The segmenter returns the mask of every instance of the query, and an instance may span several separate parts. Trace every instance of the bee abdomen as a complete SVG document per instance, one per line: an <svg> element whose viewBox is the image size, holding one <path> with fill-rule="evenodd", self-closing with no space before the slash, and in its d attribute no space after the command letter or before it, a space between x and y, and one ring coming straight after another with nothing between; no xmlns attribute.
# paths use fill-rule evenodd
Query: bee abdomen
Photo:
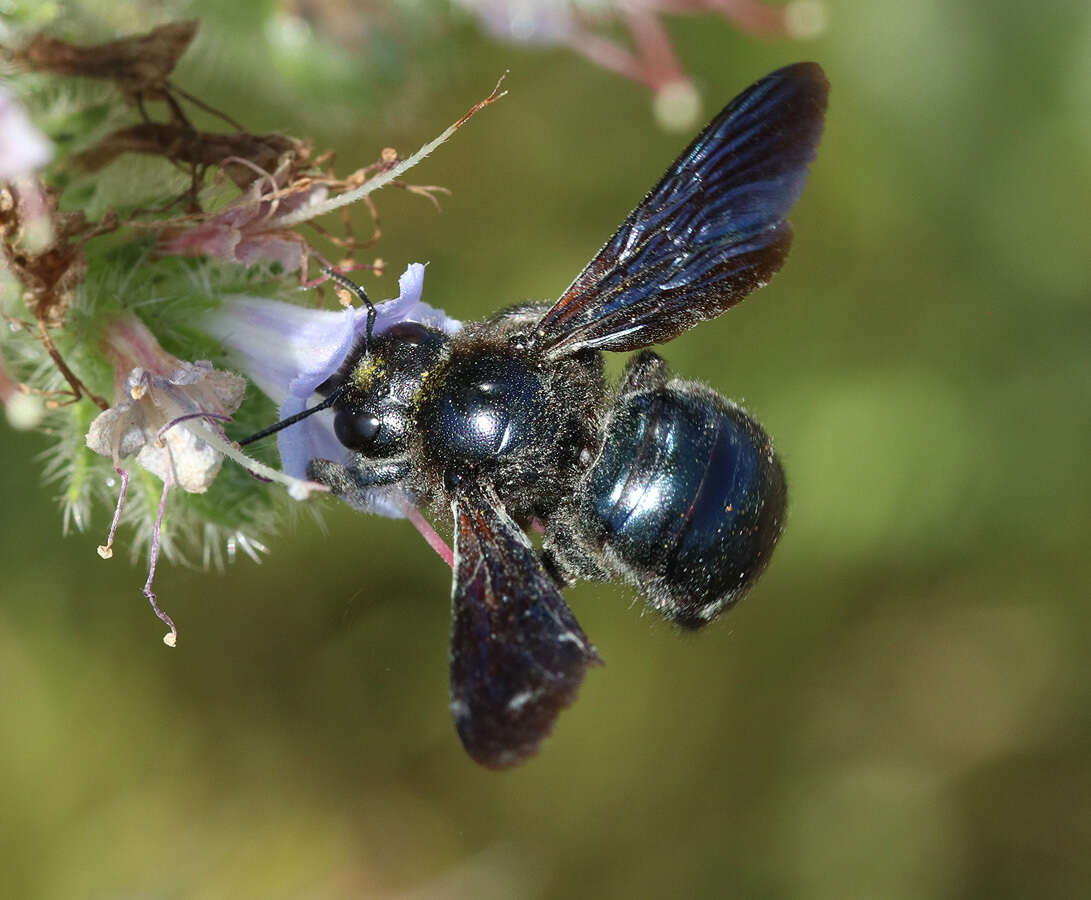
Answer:
<svg viewBox="0 0 1091 900"><path fill-rule="evenodd" d="M702 385L674 380L663 387L621 398L609 421L602 452L588 474L584 524L607 564L642 591L656 609L683 627L698 628L738 601L765 567L781 532L786 500L784 473L761 426L741 409Z"/></svg>

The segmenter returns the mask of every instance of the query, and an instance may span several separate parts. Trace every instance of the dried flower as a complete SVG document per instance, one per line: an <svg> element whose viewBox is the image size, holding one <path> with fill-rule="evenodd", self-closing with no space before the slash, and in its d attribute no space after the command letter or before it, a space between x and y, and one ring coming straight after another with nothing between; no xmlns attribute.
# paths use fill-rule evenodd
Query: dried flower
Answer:
<svg viewBox="0 0 1091 900"><path fill-rule="evenodd" d="M31 251L39 250L53 240L47 196L32 173L52 158L53 146L32 123L25 110L4 87L0 85L0 181L13 181L13 187L0 190L0 260L3 270L0 277L9 277L15 258L11 248L17 240ZM9 424L18 429L32 428L41 420L43 409L40 399L27 392L9 373L0 359L0 396ZM4 284L0 279L0 295L4 292Z"/></svg>
<svg viewBox="0 0 1091 900"><path fill-rule="evenodd" d="M267 264L250 274L241 268L272 262L305 278L309 256L325 262L298 226L305 223L344 252L338 269L363 268L350 255L379 239L379 219L370 195L388 184L434 199L438 188L406 184L401 178L481 109L503 95L500 86L437 137L406 158L389 148L373 163L344 176L333 171L334 153L312 154L312 141L278 134L253 134L172 81L176 64L195 34L196 22L182 22L95 46L81 46L43 34L9 41L14 50L0 50L8 70L38 73L25 79L28 108L65 138L64 171L37 171L53 150L10 94L0 87L0 295L9 329L0 335L0 398L12 423L24 428L41 419L56 439L46 461L46 481L59 485L66 521L83 530L95 503L117 501L108 537L98 550L109 559L116 534L131 531L133 557L145 551L149 571L143 592L175 642L178 630L159 606L152 587L159 554L184 560L196 544L207 566L240 549L254 557L262 547L253 536L276 526L276 498L261 481L281 482L296 500L328 488L305 480L307 462L316 455L344 456L328 422L310 421L281 436L287 475L246 456L220 427L242 402L246 381L201 360L209 355L207 339L194 332L193 323L228 294L271 281ZM260 333L264 321L268 343L253 350L254 375L287 413L304 408L314 387L338 367L366 327L363 311L324 312L238 296L226 305L220 321ZM403 275L401 297L380 306L378 330L408 318L453 331L459 324L420 302L423 265ZM428 536L431 528L403 493L375 497L375 511L408 516ZM374 233L360 242L352 235L346 206L360 200L374 217ZM234 129L226 133L198 129L186 118L185 103L218 116ZM189 176L183 181L161 166L128 166L130 154L155 155ZM331 233L313 219L339 209L343 233ZM71 78L102 80L107 88L69 87ZM253 424L259 408L246 407L239 417ZM450 562L450 551L432 531L431 540ZM168 334L174 354L165 351L155 336ZM205 262L180 261L169 256L201 257ZM241 359L249 345L240 338ZM226 457L242 467L223 466Z"/></svg>
<svg viewBox="0 0 1091 900"><path fill-rule="evenodd" d="M287 160L274 175L254 181L242 195L225 209L213 215L196 217L194 222L164 228L160 231L159 252L169 255L213 256L245 265L252 265L265 261L278 262L287 273L302 268L309 247L301 234L289 229L268 229L269 220L275 215L291 212L325 201L328 191L324 184L315 184L281 198L275 195L284 186L292 166Z"/></svg>
<svg viewBox="0 0 1091 900"><path fill-rule="evenodd" d="M126 369L117 403L94 418L86 437L87 447L110 458L123 483L108 540L98 551L105 560L112 556L112 546L126 497L130 475L121 465L121 459L135 454L137 462L163 482L150 548L149 573L143 590L157 616L171 628L164 641L173 648L177 640L177 629L168 615L159 608L152 586L159 553L162 521L168 493L175 484L191 494L206 492L222 465L223 456L186 423L195 419L225 419L238 407L247 387L241 376L215 370L208 362L189 363L178 360L163 350L146 326L131 316L113 323L105 335L106 353L115 362L118 381Z"/></svg>
<svg viewBox="0 0 1091 900"><path fill-rule="evenodd" d="M164 24L144 34L95 45L76 45L42 33L11 54L14 63L28 70L67 76L106 79L113 81L125 96L136 102L159 99L171 101L170 92L177 89L170 84L169 77L195 35L199 24L195 20Z"/></svg>
<svg viewBox="0 0 1091 900"><path fill-rule="evenodd" d="M163 157L177 163L195 167L199 170L216 166L241 188L246 188L256 179L276 172L285 153L306 160L311 150L306 143L279 133L255 134L244 132L223 133L198 131L184 124L148 121L116 130L107 135L88 149L73 156L70 162L85 171L96 172L111 164L124 154L139 154Z"/></svg>
<svg viewBox="0 0 1091 900"><path fill-rule="evenodd" d="M256 161L237 156L222 159L221 165L246 163L259 176L236 201L215 214L198 212L177 220L155 223L149 226L159 233L159 251L165 254L214 256L249 266L262 261L277 261L288 271L302 269L305 286L307 259L314 250L295 227L306 222L316 226L313 219L361 200L369 207L377 228L372 239L361 243L351 238L329 238L349 251L369 246L379 237L377 214L369 195L389 184L426 196L438 207L434 192L447 190L437 186L408 185L397 179L444 143L476 113L505 95L502 76L493 91L435 138L404 159L391 148L384 149L378 162L340 180L331 173L319 175L308 169L310 145L299 140L283 155L275 173L264 171ZM266 151L258 136L250 136L259 148Z"/></svg>
<svg viewBox="0 0 1091 900"><path fill-rule="evenodd" d="M178 633L171 618L159 608L152 586L159 554L161 526L169 492L176 485L189 493L205 493L220 470L224 456L230 456L254 473L290 484L297 499L322 486L289 478L246 457L209 422L227 421L240 404L246 389L245 378L215 369L206 361L191 363L179 360L161 348L153 334L137 319L130 315L111 324L104 337L106 355L115 363L118 385L118 402L95 417L85 438L88 448L110 459L123 482L107 542L97 549L104 560L112 557L112 545L125 502L130 477L120 461L135 454L136 462L164 482L150 540L149 574L143 591L156 613L172 630L163 640L173 648Z"/></svg>
<svg viewBox="0 0 1091 900"><path fill-rule="evenodd" d="M50 245L55 238L48 194L33 173L53 157L53 147L46 137L35 127L24 109L6 88L0 85L0 182L9 182L0 195L0 231L3 235L5 251L18 241L25 253L37 254ZM6 252L4 261L11 270L11 254Z"/></svg>

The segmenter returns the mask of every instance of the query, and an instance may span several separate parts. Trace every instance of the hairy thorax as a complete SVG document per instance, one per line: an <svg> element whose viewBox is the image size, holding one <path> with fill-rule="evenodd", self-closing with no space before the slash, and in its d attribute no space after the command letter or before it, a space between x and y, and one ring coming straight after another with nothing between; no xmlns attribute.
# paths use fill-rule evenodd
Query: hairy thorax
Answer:
<svg viewBox="0 0 1091 900"><path fill-rule="evenodd" d="M524 307L500 314L496 319L471 325L450 340L444 355L424 378L416 399L418 429L410 449L423 482L413 487L435 505L446 505L454 491L468 479L488 479L516 520L548 516L562 497L573 490L583 465L598 452L602 400L605 389L601 355L593 351L563 359L546 361L522 340L529 311L541 309Z"/></svg>

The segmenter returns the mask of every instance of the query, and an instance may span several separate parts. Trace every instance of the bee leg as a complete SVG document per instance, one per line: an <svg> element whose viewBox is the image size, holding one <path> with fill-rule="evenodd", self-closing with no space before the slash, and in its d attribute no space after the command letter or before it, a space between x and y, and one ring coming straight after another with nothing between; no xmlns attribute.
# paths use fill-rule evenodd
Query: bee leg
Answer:
<svg viewBox="0 0 1091 900"><path fill-rule="evenodd" d="M618 390L619 396L648 391L665 387L670 376L666 361L657 354L649 350L644 350L629 360L624 370Z"/></svg>
<svg viewBox="0 0 1091 900"><path fill-rule="evenodd" d="M348 466L324 459L314 459L308 464L307 473L309 478L330 488L334 495L355 506L367 506L367 494L372 488L395 484L405 479L411 470L407 459L386 460L381 462L369 462Z"/></svg>
<svg viewBox="0 0 1091 900"><path fill-rule="evenodd" d="M585 550L576 539L575 533L569 523L573 516L567 509L560 509L550 522L543 543L541 558L544 567L558 585L563 588L578 581L609 581L613 576L600 566L593 555Z"/></svg>
<svg viewBox="0 0 1091 900"><path fill-rule="evenodd" d="M549 551L543 551L540 555L540 560L546 572L552 579L559 589L563 589L567 587L575 581L576 577L571 577L566 567Z"/></svg>

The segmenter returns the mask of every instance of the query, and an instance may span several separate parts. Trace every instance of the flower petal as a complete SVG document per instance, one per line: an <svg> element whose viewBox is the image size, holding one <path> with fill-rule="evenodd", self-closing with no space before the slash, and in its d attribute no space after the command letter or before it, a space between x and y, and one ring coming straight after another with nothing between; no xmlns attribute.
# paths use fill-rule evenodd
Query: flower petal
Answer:
<svg viewBox="0 0 1091 900"><path fill-rule="evenodd" d="M201 256L213 256L234 261L236 257L236 251L242 236L241 231L236 227L223 221L213 221L200 224L191 228L166 232L161 235L158 250L166 255Z"/></svg>
<svg viewBox="0 0 1091 900"><path fill-rule="evenodd" d="M232 373L215 370L207 360L190 363L171 358L173 366L170 372L161 375L138 366L128 373L117 403L97 416L86 435L87 447L113 459L116 467L120 459L135 453L137 462L166 483L168 479L190 493L202 493L208 489L222 465L222 454L182 423L195 416L213 415L224 416L236 410L246 390L245 379ZM130 326L114 328L113 334L128 337L127 349L137 345L132 336L140 337L140 329Z"/></svg>
<svg viewBox="0 0 1091 900"><path fill-rule="evenodd" d="M144 468L166 483L169 470L172 482L189 493L204 493L212 483L222 466L223 458L221 454L186 428L176 427L167 432L162 438L163 446L158 446L153 442L144 443L137 454L136 461Z"/></svg>
<svg viewBox="0 0 1091 900"><path fill-rule="evenodd" d="M203 328L230 349L240 366L263 393L281 405L292 392L293 383L299 382L312 384L308 394L323 381L331 359L343 360L353 346L355 310L349 309L334 311L309 309L293 304L256 297L237 295L225 298L222 308L203 320Z"/></svg>
<svg viewBox="0 0 1091 900"><path fill-rule="evenodd" d="M277 233L277 232L243 237L236 246L233 261L249 266L265 261L279 262L285 273L295 271L301 267L304 255L304 243L290 232Z"/></svg>

